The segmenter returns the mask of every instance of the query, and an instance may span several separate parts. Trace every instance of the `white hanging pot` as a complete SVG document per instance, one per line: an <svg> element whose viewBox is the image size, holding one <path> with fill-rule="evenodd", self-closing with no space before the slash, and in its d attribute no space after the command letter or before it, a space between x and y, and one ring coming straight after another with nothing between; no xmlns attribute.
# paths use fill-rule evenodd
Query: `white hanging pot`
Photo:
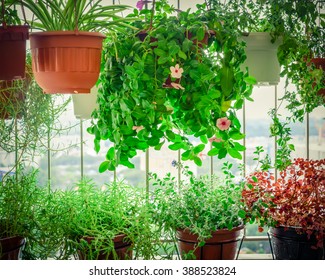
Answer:
<svg viewBox="0 0 325 280"><path fill-rule="evenodd" d="M74 113L75 117L79 119L90 119L93 111L98 108L97 100L98 88L94 87L90 89L90 94L72 94Z"/></svg>
<svg viewBox="0 0 325 280"><path fill-rule="evenodd" d="M247 58L243 65L243 69L248 68L249 75L250 75L256 78L258 85L277 85L280 80L280 65L277 58L277 50L282 40L278 39L273 43L271 43L271 35L267 32L252 32L247 36L242 36L242 40L246 42L246 54Z"/></svg>

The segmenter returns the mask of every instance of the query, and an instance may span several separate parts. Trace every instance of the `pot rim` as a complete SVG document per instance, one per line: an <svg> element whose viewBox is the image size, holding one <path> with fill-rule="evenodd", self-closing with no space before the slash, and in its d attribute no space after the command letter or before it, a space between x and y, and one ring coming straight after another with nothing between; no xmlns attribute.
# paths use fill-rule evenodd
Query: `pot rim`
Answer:
<svg viewBox="0 0 325 280"><path fill-rule="evenodd" d="M97 37L106 38L106 35L102 34L104 33L89 31L69 31L62 30L58 31L47 31L33 32L29 34L31 36L29 37L42 36L83 36L90 36Z"/></svg>

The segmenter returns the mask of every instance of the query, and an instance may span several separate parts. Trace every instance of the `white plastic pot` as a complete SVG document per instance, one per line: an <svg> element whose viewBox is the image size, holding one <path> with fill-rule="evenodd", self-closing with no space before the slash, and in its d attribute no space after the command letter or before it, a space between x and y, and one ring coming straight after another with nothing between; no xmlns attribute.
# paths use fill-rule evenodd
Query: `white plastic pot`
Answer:
<svg viewBox="0 0 325 280"><path fill-rule="evenodd" d="M258 85L277 85L280 80L280 65L277 58L277 51L278 47L281 43L281 39L275 40L277 41L271 44L271 35L267 32L253 32L246 36L242 36L242 40L246 42L246 54L247 58L243 65L244 70L247 66L250 75L256 78Z"/></svg>
<svg viewBox="0 0 325 280"><path fill-rule="evenodd" d="M79 119L90 119L93 111L98 108L97 100L98 88L96 87L92 87L90 93L88 94L72 94L74 113L75 117Z"/></svg>

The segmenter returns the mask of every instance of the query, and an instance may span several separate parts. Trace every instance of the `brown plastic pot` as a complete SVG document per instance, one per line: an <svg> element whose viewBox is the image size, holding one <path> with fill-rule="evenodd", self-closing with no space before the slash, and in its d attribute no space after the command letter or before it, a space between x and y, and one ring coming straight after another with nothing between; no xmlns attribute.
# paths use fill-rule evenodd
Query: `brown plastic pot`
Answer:
<svg viewBox="0 0 325 280"><path fill-rule="evenodd" d="M116 257L113 253L106 254L108 253L104 250L97 252L94 248L92 251L91 246L90 246L84 249L86 250L78 250L78 255L80 260L92 259L95 255L97 260L113 260L117 258L117 259L122 260L131 260L132 258L132 250L130 249L131 245L131 243L127 241L125 241L126 235L124 234L119 234L113 239L114 245L114 249L116 253ZM95 239L94 237L83 237L82 239L86 241L89 245L91 245Z"/></svg>
<svg viewBox="0 0 325 280"><path fill-rule="evenodd" d="M32 66L35 79L42 89L47 93L89 93L91 88L94 86L98 79L100 68L102 47L102 43L105 36L99 32L71 31L50 31L48 32L41 32L31 33L30 37L32 56Z"/></svg>
<svg viewBox="0 0 325 280"><path fill-rule="evenodd" d="M234 228L230 231L226 229L218 230L212 233L212 237L206 240L204 246L198 247L198 236L189 232L188 230L177 230L176 237L178 241L178 246L182 257L192 251L194 255L197 260L231 260L235 259L238 251L237 247L238 243L243 237L243 233L244 225Z"/></svg>
<svg viewBox="0 0 325 280"><path fill-rule="evenodd" d="M16 237L9 237L0 239L0 260L18 260L20 256L21 250L25 243L25 239L24 238L19 236L14 236Z"/></svg>
<svg viewBox="0 0 325 280"><path fill-rule="evenodd" d="M26 50L26 41L28 38L28 30L29 28L26 24L21 26L0 26L0 80L7 80L20 79L25 77Z"/></svg>
<svg viewBox="0 0 325 280"><path fill-rule="evenodd" d="M315 65L316 68L321 69L324 71L325 71L325 58L313 58L312 60L311 58L311 62ZM324 79L322 84L322 88L318 91L318 94L324 97L325 99L325 79Z"/></svg>

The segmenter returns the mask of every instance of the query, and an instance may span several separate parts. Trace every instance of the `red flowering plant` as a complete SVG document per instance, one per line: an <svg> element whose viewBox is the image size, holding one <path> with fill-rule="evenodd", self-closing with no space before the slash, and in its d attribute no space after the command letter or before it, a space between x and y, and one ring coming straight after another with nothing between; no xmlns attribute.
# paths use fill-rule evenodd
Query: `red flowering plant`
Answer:
<svg viewBox="0 0 325 280"><path fill-rule="evenodd" d="M293 159L292 164L281 171L277 179L267 171L263 170L254 172L246 178L246 186L242 192L242 196L246 206L246 220L252 222L258 222L261 231L263 226L268 226L274 227L281 226L287 228L291 227L296 229L297 233L306 233L309 238L312 234L316 236L317 243L317 247L322 247L325 236L325 159L317 160L309 160L301 158Z"/></svg>
<svg viewBox="0 0 325 280"><path fill-rule="evenodd" d="M99 110L95 111L92 125L87 131L95 135L95 148L99 151L101 141L108 141L115 144L107 150L105 161L99 167L100 172L114 169L120 164L130 167L135 167L131 160L139 150L144 151L151 147L158 150L165 144L172 150L182 152L182 160L192 160L198 165L203 164L200 156L211 138L212 148L207 155L223 158L228 154L235 158L242 158L241 152L246 148L237 141L244 138L239 120L236 115L237 110L241 109L245 99L249 100L255 80L239 67L245 59L244 43L238 40L238 34L232 31L230 26L222 24L222 18L226 16L222 12L203 18L204 6L196 12L178 12L165 1L152 1L149 6L154 9L147 9L149 1L140 1L137 6L141 11L135 9L133 14L129 15L134 20L132 24L135 28L123 33L116 34L116 38L107 40L104 47L104 53L100 78L100 91L98 97ZM199 42L205 37L205 31L213 30L215 35L208 38L208 42Z"/></svg>

